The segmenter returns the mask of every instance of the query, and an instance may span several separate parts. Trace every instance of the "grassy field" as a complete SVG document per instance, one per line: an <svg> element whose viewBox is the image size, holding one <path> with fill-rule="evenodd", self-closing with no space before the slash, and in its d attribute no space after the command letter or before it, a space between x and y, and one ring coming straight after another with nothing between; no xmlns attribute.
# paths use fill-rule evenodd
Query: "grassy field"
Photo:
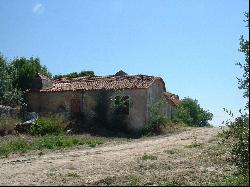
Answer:
<svg viewBox="0 0 250 187"><path fill-rule="evenodd" d="M24 153L35 150L44 150L48 149L53 151L54 150L69 148L73 148L73 147L81 145L85 145L89 147L94 147L100 144L107 142L125 142L133 140L132 136L127 137L122 134L119 139L119 136L114 136L114 134L110 132L107 132L102 135L95 136L87 134L77 135L67 135L63 134L57 135L33 136L29 135L22 135L18 134L10 136L10 138L4 136L0 138L0 157L4 156L5 157L13 153ZM171 135L185 131L188 127L181 125L170 125L162 130L162 135ZM9 124L14 124L12 123L8 123L8 126L3 122L1 126L5 131L9 129L13 130L14 126ZM147 139L153 136L136 136L136 139L140 138L141 139ZM10 122L9 118L8 121L4 122ZM10 128L5 127L7 126Z"/></svg>

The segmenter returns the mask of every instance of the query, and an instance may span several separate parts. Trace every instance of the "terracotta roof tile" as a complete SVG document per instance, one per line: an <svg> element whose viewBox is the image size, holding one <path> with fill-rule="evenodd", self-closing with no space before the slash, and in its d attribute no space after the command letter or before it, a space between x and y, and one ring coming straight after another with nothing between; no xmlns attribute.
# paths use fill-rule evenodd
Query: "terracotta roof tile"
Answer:
<svg viewBox="0 0 250 187"><path fill-rule="evenodd" d="M169 92L165 92L164 95L167 100L171 102L174 106L178 107L180 103L179 98L178 96Z"/></svg>
<svg viewBox="0 0 250 187"><path fill-rule="evenodd" d="M52 80L53 86L49 88L38 90L41 92L58 92L63 91L84 90L99 90L103 89L108 90L129 89L140 88L147 88L156 80L160 80L164 83L165 82L161 79L163 78L158 77L143 75L136 75L132 76L128 75L117 76L111 75L113 76L103 76L105 77L99 76L87 76L75 78L64 78L56 79Z"/></svg>

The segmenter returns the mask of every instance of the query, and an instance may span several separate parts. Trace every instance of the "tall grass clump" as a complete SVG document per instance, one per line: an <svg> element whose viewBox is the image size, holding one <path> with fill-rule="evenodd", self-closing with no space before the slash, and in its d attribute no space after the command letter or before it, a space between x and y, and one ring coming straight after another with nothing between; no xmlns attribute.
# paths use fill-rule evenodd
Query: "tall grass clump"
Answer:
<svg viewBox="0 0 250 187"><path fill-rule="evenodd" d="M30 133L33 135L39 135L43 136L48 134L52 134L57 135L63 133L66 129L67 125L68 127L69 122L64 119L60 117L55 117L55 116L53 117L39 117L35 124L31 126Z"/></svg>
<svg viewBox="0 0 250 187"><path fill-rule="evenodd" d="M0 156L7 156L11 153L24 153L31 150L38 150L51 149L53 150L66 148L78 145L86 145L90 147L94 147L96 146L104 143L104 140L100 138L92 137L94 138L88 137L73 136L65 135L46 135L44 136L36 136L34 137L20 136L14 139L8 140L6 140L2 142L0 142Z"/></svg>

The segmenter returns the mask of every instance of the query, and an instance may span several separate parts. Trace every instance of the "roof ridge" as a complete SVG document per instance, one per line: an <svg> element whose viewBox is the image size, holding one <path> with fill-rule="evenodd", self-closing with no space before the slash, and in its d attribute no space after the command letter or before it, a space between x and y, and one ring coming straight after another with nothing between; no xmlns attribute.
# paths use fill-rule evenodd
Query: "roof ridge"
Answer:
<svg viewBox="0 0 250 187"><path fill-rule="evenodd" d="M148 88L157 80L161 80L163 83L165 89L165 84L162 78L160 77L159 77L140 74L138 75L122 75L114 76L116 75L102 76L83 76L74 78L66 77L61 78L57 79L53 79L53 86L47 89L43 89L39 91L44 92L50 92L80 90L97 90L104 89L108 90L117 89L139 89L143 88L144 89Z"/></svg>
<svg viewBox="0 0 250 187"><path fill-rule="evenodd" d="M113 77L111 78L126 77L148 77L161 78L161 77L149 75L141 74L137 74L135 75L114 75L98 76L90 76L90 75L78 77L65 77L53 79L54 80L76 80L84 78L95 78L93 79L98 78L109 78Z"/></svg>

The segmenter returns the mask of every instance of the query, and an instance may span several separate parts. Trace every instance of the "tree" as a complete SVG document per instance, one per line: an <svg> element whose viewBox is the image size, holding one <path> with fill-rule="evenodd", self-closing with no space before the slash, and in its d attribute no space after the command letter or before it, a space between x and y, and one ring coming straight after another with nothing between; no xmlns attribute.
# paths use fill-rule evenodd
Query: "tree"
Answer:
<svg viewBox="0 0 250 187"><path fill-rule="evenodd" d="M56 79L65 77L70 78L75 78L85 76L95 76L95 75L94 71L82 71L79 73L75 72L63 75L56 75L52 78Z"/></svg>
<svg viewBox="0 0 250 187"><path fill-rule="evenodd" d="M245 57L245 63L243 64L239 62L235 65L237 65L244 70L243 77L241 78L236 78L238 79L239 89L240 89L244 90L243 97L248 99L249 100L249 40L245 39L244 39L243 35L241 35L240 40L240 46L239 51L244 53ZM249 30L249 12L246 12L245 14L246 18L245 22L247 22L247 26ZM247 110L249 107L249 101L248 101L247 100L246 106Z"/></svg>
<svg viewBox="0 0 250 187"><path fill-rule="evenodd" d="M226 146L228 146L231 157L232 155L231 161L238 167L240 172L245 176L247 187L249 180L249 114L245 112L246 113L242 114L240 109L241 116L237 117L234 121L228 120L225 123L228 128L223 131L223 140ZM244 71L242 78L238 78L239 89L244 90L243 97L248 99L245 108L249 108L249 41L245 39L242 35L240 38L240 47L239 51L244 53L245 57L245 64L237 63ZM248 30L249 30L249 12L245 13ZM232 118L233 116L232 112L224 109Z"/></svg>
<svg viewBox="0 0 250 187"><path fill-rule="evenodd" d="M211 120L212 120L213 114L208 111L207 111L200 107L197 100L194 100L190 98L186 98L182 99L179 106L175 116L175 120L180 122L180 121L190 126L204 127L209 125L208 121Z"/></svg>
<svg viewBox="0 0 250 187"><path fill-rule="evenodd" d="M0 54L0 104L5 105L14 106L18 105L21 101L22 100L21 95L21 91L13 86L13 78L12 76L13 72L11 72L11 70L10 66L7 62L7 60L4 56Z"/></svg>
<svg viewBox="0 0 250 187"><path fill-rule="evenodd" d="M95 75L94 71L80 71L82 72L78 73L78 76L95 76Z"/></svg>
<svg viewBox="0 0 250 187"><path fill-rule="evenodd" d="M39 73L46 76L51 77L51 72L50 74L46 67L47 66L42 66L40 62L39 58L34 58L32 57L29 59L22 57L21 58L17 58L12 61L10 65L12 69L14 81L14 85L18 88L19 88L23 91L32 87L32 81L37 74Z"/></svg>

